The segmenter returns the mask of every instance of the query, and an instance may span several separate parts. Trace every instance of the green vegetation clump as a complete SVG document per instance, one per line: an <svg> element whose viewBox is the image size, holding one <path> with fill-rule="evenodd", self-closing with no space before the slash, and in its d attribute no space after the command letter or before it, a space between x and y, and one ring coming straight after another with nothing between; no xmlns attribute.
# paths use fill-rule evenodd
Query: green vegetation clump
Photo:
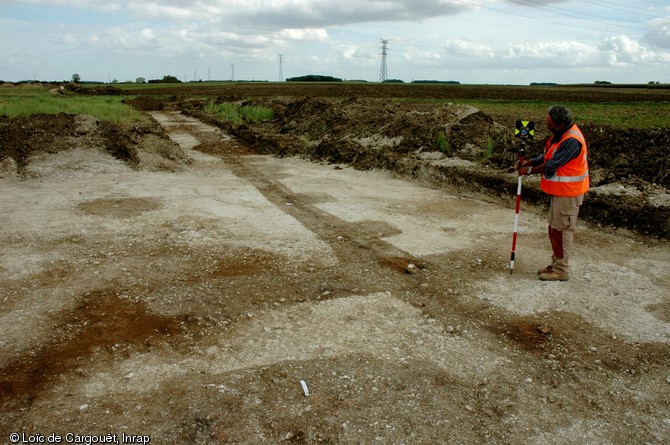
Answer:
<svg viewBox="0 0 670 445"><path fill-rule="evenodd" d="M489 137L487 140L486 147L482 155L482 160L484 163L488 162L492 155L493 155L495 147L495 143L493 139L494 138Z"/></svg>
<svg viewBox="0 0 670 445"><path fill-rule="evenodd" d="M61 113L90 115L100 120L108 121L123 125L145 120L146 116L134 108L123 103L124 96L86 96L63 94L54 94L47 92L46 88L39 86L35 87L25 87L0 90L0 115L5 115L9 117L26 116L37 114L57 114Z"/></svg>
<svg viewBox="0 0 670 445"><path fill-rule="evenodd" d="M441 131L437 134L436 139L436 143L437 147L440 152L445 153L449 150L449 145L444 132L442 131Z"/></svg>
<svg viewBox="0 0 670 445"><path fill-rule="evenodd" d="M239 105L234 103L225 102L223 103L210 103L205 106L205 112L224 120L232 122L236 124L262 122L273 118L273 111L271 108L260 106Z"/></svg>

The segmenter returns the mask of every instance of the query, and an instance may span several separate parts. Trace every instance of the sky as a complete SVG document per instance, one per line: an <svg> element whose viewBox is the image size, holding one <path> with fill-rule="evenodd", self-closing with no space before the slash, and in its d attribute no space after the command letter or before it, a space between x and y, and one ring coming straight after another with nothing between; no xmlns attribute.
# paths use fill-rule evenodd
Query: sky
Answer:
<svg viewBox="0 0 670 445"><path fill-rule="evenodd" d="M416 80L456 81L465 84L501 84L524 85L535 82L569 84L602 81L627 84L655 82L670 83L670 0L579 0L201 0L197 1L177 0L120 1L104 0L0 0L0 81L42 80L49 81L71 80L76 73L82 81L119 82L160 79L169 74L183 81L235 80L276 81L312 74L331 76L347 80L381 81L385 62L385 79L409 82Z"/></svg>

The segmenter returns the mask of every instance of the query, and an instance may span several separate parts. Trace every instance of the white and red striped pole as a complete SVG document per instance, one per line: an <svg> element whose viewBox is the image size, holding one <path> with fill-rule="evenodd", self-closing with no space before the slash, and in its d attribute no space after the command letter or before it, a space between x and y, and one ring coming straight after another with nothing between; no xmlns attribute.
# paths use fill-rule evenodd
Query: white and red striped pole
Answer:
<svg viewBox="0 0 670 445"><path fill-rule="evenodd" d="M520 174L518 177L518 182L516 198L516 206L514 222L514 228L512 244L511 252L510 265L509 263L510 274L513 273L514 264L515 258L516 245L518 232L518 228L520 208L521 198L522 181L522 177ZM520 163L524 163L524 158L523 153L520 157Z"/></svg>
<svg viewBox="0 0 670 445"><path fill-rule="evenodd" d="M518 151L520 158L518 165L523 164L526 146L526 139L533 139L534 135L534 122L517 120L516 122L515 137L520 138L521 142ZM520 208L522 183L522 176L519 174L516 198L516 206L514 224L514 228L509 268L510 270L510 275L513 272L517 239Z"/></svg>

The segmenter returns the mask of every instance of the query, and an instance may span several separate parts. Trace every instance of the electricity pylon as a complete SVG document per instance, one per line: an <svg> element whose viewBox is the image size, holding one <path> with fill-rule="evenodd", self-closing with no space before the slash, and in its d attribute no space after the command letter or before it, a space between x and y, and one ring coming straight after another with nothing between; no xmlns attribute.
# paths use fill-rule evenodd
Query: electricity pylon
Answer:
<svg viewBox="0 0 670 445"><path fill-rule="evenodd" d="M382 50L381 54L382 56L380 74L379 81L383 83L387 80L387 58L388 50L387 46L389 41L388 39L381 39L382 46Z"/></svg>

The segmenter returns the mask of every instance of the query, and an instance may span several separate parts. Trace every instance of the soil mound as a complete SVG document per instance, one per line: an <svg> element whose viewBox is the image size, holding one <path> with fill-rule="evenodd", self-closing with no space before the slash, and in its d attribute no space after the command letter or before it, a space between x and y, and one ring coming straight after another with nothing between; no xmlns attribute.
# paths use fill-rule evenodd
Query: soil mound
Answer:
<svg viewBox="0 0 670 445"><path fill-rule="evenodd" d="M68 83L65 87L66 90L73 93L84 95L101 95L105 96L114 95L123 95L124 93L120 90L110 85L106 85L91 87L85 87L81 85L73 83Z"/></svg>
<svg viewBox="0 0 670 445"><path fill-rule="evenodd" d="M38 151L50 153L54 153L70 147L71 139L80 135L77 128L76 115L62 113L55 115L41 114L11 118L4 116L0 116L0 160L6 164L15 164L20 172L25 166L31 153Z"/></svg>
<svg viewBox="0 0 670 445"><path fill-rule="evenodd" d="M288 155L299 154L314 159L324 159L332 163L352 163L359 169L382 167L388 164L384 157L404 156L411 153L440 151L446 156L476 161L499 157L494 151L494 147L506 147L511 143L506 130L490 116L468 105L449 104L428 110L418 110L382 99L351 97L341 101L307 97L294 101L282 99L243 102L244 104L269 106L276 112L272 122L237 126L222 122L214 122L201 112L201 103L180 104L187 112L225 128L233 133L253 142L262 151ZM369 161L378 157L378 163Z"/></svg>
<svg viewBox="0 0 670 445"><path fill-rule="evenodd" d="M115 157L128 163L131 167L146 170L176 170L189 161L178 145L169 139L160 126L149 118L145 123L126 128L112 122L100 121L91 116L60 113L55 115L47 114L14 117L0 116L0 176L23 175L32 155L40 153L54 153L75 148L94 149L103 148Z"/></svg>

